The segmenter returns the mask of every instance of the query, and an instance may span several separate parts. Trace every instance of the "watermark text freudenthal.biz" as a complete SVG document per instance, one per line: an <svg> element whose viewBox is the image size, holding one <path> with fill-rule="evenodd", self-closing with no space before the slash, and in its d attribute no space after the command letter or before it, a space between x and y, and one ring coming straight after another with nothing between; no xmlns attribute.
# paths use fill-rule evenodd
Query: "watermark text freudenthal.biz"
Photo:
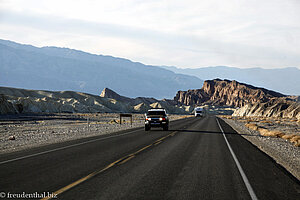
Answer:
<svg viewBox="0 0 300 200"><path fill-rule="evenodd" d="M28 193L24 192L22 193L0 192L0 198L13 199L21 199L19 198L27 199L25 198L32 199L51 198L57 198L57 194L49 192L45 192L39 193L40 192Z"/></svg>

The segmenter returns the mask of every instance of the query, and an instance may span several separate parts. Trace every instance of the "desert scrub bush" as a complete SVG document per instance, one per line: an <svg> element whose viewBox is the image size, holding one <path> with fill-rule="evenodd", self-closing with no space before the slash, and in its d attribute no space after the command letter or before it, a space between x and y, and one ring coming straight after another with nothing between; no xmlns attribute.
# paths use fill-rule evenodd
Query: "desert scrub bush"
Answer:
<svg viewBox="0 0 300 200"><path fill-rule="evenodd" d="M250 122L256 122L256 120L251 118L248 118L247 120L248 124Z"/></svg>
<svg viewBox="0 0 300 200"><path fill-rule="evenodd" d="M260 121L260 123L272 124L272 121L271 121L263 120L265 121Z"/></svg>
<svg viewBox="0 0 300 200"><path fill-rule="evenodd" d="M273 137L281 137L285 134L280 131L273 130L269 130L264 128L258 128L258 130L260 134L260 135L264 136Z"/></svg>
<svg viewBox="0 0 300 200"><path fill-rule="evenodd" d="M283 139L288 140L292 143L295 145L293 146L299 147L300 145L300 136L298 135L292 134L289 134L282 136Z"/></svg>
<svg viewBox="0 0 300 200"><path fill-rule="evenodd" d="M115 124L121 123L120 122L120 120L116 120L114 119L109 122L112 124L116 123Z"/></svg>
<svg viewBox="0 0 300 200"><path fill-rule="evenodd" d="M259 117L259 120L262 121L268 119L265 117Z"/></svg>
<svg viewBox="0 0 300 200"><path fill-rule="evenodd" d="M245 124L246 127L252 130L257 131L259 127L255 124L251 123L249 123Z"/></svg>
<svg viewBox="0 0 300 200"><path fill-rule="evenodd" d="M283 135L282 138L286 140L289 140L295 136L297 135L294 134L286 134L288 135Z"/></svg>
<svg viewBox="0 0 300 200"><path fill-rule="evenodd" d="M293 137L289 140L295 145L293 146L299 147L300 145L300 136L298 135L297 135Z"/></svg>
<svg viewBox="0 0 300 200"><path fill-rule="evenodd" d="M232 119L232 116L230 115L220 115L221 118L230 119Z"/></svg>

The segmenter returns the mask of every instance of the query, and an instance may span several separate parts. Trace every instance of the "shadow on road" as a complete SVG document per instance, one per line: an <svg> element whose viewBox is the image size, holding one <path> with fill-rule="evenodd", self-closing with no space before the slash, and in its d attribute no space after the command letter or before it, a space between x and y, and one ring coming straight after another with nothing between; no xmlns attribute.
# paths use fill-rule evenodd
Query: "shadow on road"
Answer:
<svg viewBox="0 0 300 200"><path fill-rule="evenodd" d="M220 131L216 132L217 131L206 131L190 130L183 130L177 129L179 130L171 130L173 131L177 131L183 133L194 133L209 134L224 134ZM253 135L245 134L241 134L234 132L224 132L225 135L240 135L253 136L257 136L262 137L259 135Z"/></svg>

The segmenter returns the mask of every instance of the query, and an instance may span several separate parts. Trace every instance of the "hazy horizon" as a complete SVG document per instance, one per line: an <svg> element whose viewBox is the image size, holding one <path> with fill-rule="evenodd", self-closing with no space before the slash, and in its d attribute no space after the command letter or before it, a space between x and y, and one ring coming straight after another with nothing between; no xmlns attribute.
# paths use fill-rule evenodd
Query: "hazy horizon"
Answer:
<svg viewBox="0 0 300 200"><path fill-rule="evenodd" d="M157 65L149 63L146 63L128 58L123 57L119 57L112 55L98 54L81 50L82 49L75 49L68 47L62 47L50 45L44 46L36 46L31 44L19 43L19 42L6 39L0 38L2 40L4 40L17 43L19 44L33 46L39 48L47 47L60 48L64 48L73 50L80 51L91 54L95 55L108 56L124 59L128 60L146 65L162 67L174 67L180 69L195 69L199 68L218 67L226 67L230 68L249 69L257 68L266 69L277 69L292 68L296 68L300 70L300 65L299 67L295 66L285 67L276 67L272 68L258 67L253 66L251 67L242 67L230 66L222 65L208 66L204 66L192 67L194 66L186 67L179 66L161 65Z"/></svg>

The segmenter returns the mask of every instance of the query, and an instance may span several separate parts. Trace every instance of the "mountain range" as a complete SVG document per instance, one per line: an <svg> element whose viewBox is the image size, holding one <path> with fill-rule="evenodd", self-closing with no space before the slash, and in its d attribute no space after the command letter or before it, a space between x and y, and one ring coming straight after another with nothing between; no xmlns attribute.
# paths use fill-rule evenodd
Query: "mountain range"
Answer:
<svg viewBox="0 0 300 200"><path fill-rule="evenodd" d="M104 88L100 95L94 95L85 93L70 91L60 91L30 90L4 87L0 87L0 114L33 113L60 113L64 112L73 113L95 113L99 112L130 113L144 113L151 108L165 108L168 113L181 114L186 114L191 113L196 106L202 106L208 113L219 114L232 114L234 111L234 116L255 116L295 118L300 119L300 96L287 96L277 92L234 81L216 79L205 81L201 89L197 89L185 91L178 91L173 100L165 99L161 100L145 97L131 98L120 95L109 88Z"/></svg>
<svg viewBox="0 0 300 200"><path fill-rule="evenodd" d="M0 114L42 113L102 113L106 112L113 113L146 113L149 108L165 108L168 113L183 114L190 113L193 109L191 106L179 105L175 101L166 99L160 100L152 98L141 97L137 98L131 98L120 95L108 88L106 88L102 91L100 96L85 93L70 91L58 91L32 90L15 88L5 87L0 87Z"/></svg>
<svg viewBox="0 0 300 200"><path fill-rule="evenodd" d="M125 96L133 98L140 97L153 97L159 99L168 98L172 98L178 90L198 89L202 87L204 80L210 80L218 78L232 80L249 84L275 91L288 95L300 95L300 70L294 67L277 69L249 68L245 69L223 66L181 69L174 67L146 65L126 59L108 56L92 54L77 50L65 48L51 47L42 47L40 48L29 45L25 45L6 40L0 40L0 86L30 89L42 90L63 91L68 90L92 94L99 95L103 88L111 88L119 94Z"/></svg>
<svg viewBox="0 0 300 200"><path fill-rule="evenodd" d="M68 90L99 95L104 87L111 88L119 94L130 97L137 97L142 96L146 97L165 98L172 98L178 90L185 90L193 88L199 88L204 84L202 80L194 76L179 74L173 72L156 66L146 65L125 59L109 56L97 55L67 48L49 47L44 47L40 48L29 45L25 45L6 40L0 40L0 86L41 90L64 91Z"/></svg>
<svg viewBox="0 0 300 200"><path fill-rule="evenodd" d="M187 68L183 69L175 67L162 66L162 68L170 70L176 73L178 73L195 76L203 80L210 80L218 78L221 79L235 80L239 82L245 83L261 87L280 92L284 94L291 95L300 95L300 70L295 67L282 68L276 69L250 68L244 68L244 69L232 67L222 66L209 67L195 68Z"/></svg>

